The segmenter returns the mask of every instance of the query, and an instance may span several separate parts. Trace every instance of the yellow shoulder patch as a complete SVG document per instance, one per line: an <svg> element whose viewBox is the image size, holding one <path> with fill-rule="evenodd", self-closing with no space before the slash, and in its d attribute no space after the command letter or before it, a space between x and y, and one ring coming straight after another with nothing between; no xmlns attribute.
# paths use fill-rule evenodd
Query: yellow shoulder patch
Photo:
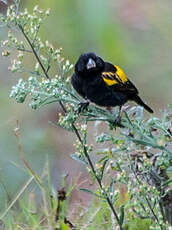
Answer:
<svg viewBox="0 0 172 230"><path fill-rule="evenodd" d="M115 84L117 84L119 83L115 80L108 79L103 77L104 82L109 86L111 86Z"/></svg>
<svg viewBox="0 0 172 230"><path fill-rule="evenodd" d="M125 74L124 72L119 66L115 65L116 71L117 72L103 72L102 75L104 82L109 86L110 86L117 84L121 84L119 83L123 84L127 82L128 80L128 79Z"/></svg>
<svg viewBox="0 0 172 230"><path fill-rule="evenodd" d="M117 76L115 76L121 78L119 80L123 82L121 83L124 83L128 81L128 80L124 72L119 66L115 65L115 66L117 70L116 72Z"/></svg>
<svg viewBox="0 0 172 230"><path fill-rule="evenodd" d="M114 78L114 75L116 75L112 72L103 72L102 74L104 82L109 86L111 86L118 83Z"/></svg>

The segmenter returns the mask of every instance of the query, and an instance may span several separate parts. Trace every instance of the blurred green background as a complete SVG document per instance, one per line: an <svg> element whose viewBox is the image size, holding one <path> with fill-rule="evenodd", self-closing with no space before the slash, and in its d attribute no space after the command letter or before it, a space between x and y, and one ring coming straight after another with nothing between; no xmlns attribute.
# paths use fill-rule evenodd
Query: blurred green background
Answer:
<svg viewBox="0 0 172 230"><path fill-rule="evenodd" d="M51 14L42 26L41 33L42 40L48 40L56 47L63 47L63 52L64 56L74 63L79 55L84 52L93 51L105 59L121 66L130 78L137 86L143 99L155 110L155 114L159 116L161 110L166 109L168 104L172 102L172 15L171 11L172 7L172 0L147 0L143 1L137 0L89 0L85 1L81 0L31 0L27 1L21 0L22 9L26 7L30 10L36 5L43 9L50 8ZM41 173L48 154L52 172L54 186L59 186L62 172L69 173L70 177L75 177L82 168L79 164L70 158L70 154L74 151L73 143L75 137L61 129L57 129L47 122L50 120L56 120L57 116L57 109L56 105L47 107L38 111L33 111L25 104L18 104L13 100L9 99L9 95L11 87L17 80L21 76L12 74L7 70L10 63L10 59L0 56L0 160L0 212L4 207L4 200L8 197L12 199L22 186L28 176L19 168L15 164L23 166L18 153L17 141L13 131L16 126L16 121L19 120L21 138L25 157L36 172ZM6 39L7 31L0 26L0 39ZM5 13L5 5L0 3L0 11Z"/></svg>

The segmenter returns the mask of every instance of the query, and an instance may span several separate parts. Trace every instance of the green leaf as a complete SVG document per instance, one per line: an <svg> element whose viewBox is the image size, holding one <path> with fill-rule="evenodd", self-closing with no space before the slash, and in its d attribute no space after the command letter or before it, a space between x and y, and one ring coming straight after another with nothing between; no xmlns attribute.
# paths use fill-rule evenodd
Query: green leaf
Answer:
<svg viewBox="0 0 172 230"><path fill-rule="evenodd" d="M75 154L71 154L71 156L70 154L71 158L79 162L80 163L84 164L85 165L89 164L85 161L85 160L80 158L80 157Z"/></svg>
<svg viewBox="0 0 172 230"><path fill-rule="evenodd" d="M103 177L106 164L108 161L108 159L106 159L103 163L103 164L100 170L99 177L101 181Z"/></svg>
<svg viewBox="0 0 172 230"><path fill-rule="evenodd" d="M124 214L125 216L124 209L124 205L121 205L120 207L120 211L119 222L122 227L124 220Z"/></svg>
<svg viewBox="0 0 172 230"><path fill-rule="evenodd" d="M110 184L109 191L110 193L114 193L114 189L115 179L112 179Z"/></svg>
<svg viewBox="0 0 172 230"><path fill-rule="evenodd" d="M63 230L69 230L69 229L68 225L63 222L60 222L60 229Z"/></svg>
<svg viewBox="0 0 172 230"><path fill-rule="evenodd" d="M116 183L115 179L112 178L109 188L109 195L111 199L111 202L114 204L117 199L118 195L116 193L115 195L114 184Z"/></svg>
<svg viewBox="0 0 172 230"><path fill-rule="evenodd" d="M91 175L92 183L93 185L95 182L96 178L94 173L92 173L94 172L90 170L89 173Z"/></svg>
<svg viewBox="0 0 172 230"><path fill-rule="evenodd" d="M80 188L80 190L88 193L97 197L102 198L104 198L100 195L99 195L96 193L88 189L82 188Z"/></svg>
<svg viewBox="0 0 172 230"><path fill-rule="evenodd" d="M168 180L161 185L161 187L163 187L170 184L171 182L172 184L172 179L170 179Z"/></svg>
<svg viewBox="0 0 172 230"><path fill-rule="evenodd" d="M128 139L134 142L134 143L146 146L150 146L154 148L157 148L162 149L161 146L155 145L155 143L153 143L145 141L138 139L133 138L129 136L125 135L127 138Z"/></svg>
<svg viewBox="0 0 172 230"><path fill-rule="evenodd" d="M99 163L100 163L105 160L108 160L107 156L105 156L101 158L98 162Z"/></svg>

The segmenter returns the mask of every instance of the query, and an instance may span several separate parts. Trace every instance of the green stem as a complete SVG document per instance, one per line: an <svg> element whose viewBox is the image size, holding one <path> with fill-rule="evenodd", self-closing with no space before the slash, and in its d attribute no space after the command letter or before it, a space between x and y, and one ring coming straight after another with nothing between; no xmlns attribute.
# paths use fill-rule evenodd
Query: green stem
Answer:
<svg viewBox="0 0 172 230"><path fill-rule="evenodd" d="M120 228L120 230L123 230L123 227L121 226L119 218L115 209L110 199L107 194L103 188L101 181L97 175L96 176L96 172L93 164L90 158L86 148L85 145L84 145L79 133L77 129L74 124L72 124L72 128L73 128L76 135L78 139L82 145L84 152L84 154L87 159L91 169L102 191L103 190L104 192L106 197L105 197L107 201L107 202L111 209L113 213L113 214L117 221Z"/></svg>
<svg viewBox="0 0 172 230"><path fill-rule="evenodd" d="M34 48L34 47L29 38L25 32L22 26L20 25L18 25L19 28L22 33L30 46L36 58L44 73L47 79L50 79L45 68L44 67L36 51Z"/></svg>
<svg viewBox="0 0 172 230"><path fill-rule="evenodd" d="M101 181L97 175L96 176L96 171L92 162L90 158L86 148L80 135L75 125L72 122L72 127L75 133L83 148L85 157L87 158L88 162L93 173L102 191L103 190L105 194L105 197L109 206L111 209L114 216L115 217L120 228L120 230L124 230L120 223L120 221L116 211L113 205L113 204L108 196L108 195L104 189L103 188ZM30 40L26 33L24 31L23 27L20 25L18 25L19 28L24 36L26 40L30 46L39 64L47 79L51 79L50 78L39 57ZM65 107L62 102L63 101L59 101L59 104L66 115L67 111Z"/></svg>

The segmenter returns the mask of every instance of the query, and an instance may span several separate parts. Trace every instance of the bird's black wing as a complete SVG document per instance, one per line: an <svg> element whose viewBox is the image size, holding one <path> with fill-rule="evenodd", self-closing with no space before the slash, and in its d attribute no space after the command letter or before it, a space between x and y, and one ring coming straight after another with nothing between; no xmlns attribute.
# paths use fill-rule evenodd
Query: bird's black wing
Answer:
<svg viewBox="0 0 172 230"><path fill-rule="evenodd" d="M119 66L115 65L114 66L111 64L106 62L105 65L105 67L101 75L103 80L107 86L108 86L116 91L125 92L131 94L138 94L138 90L137 89L134 85L127 77L124 72Z"/></svg>

